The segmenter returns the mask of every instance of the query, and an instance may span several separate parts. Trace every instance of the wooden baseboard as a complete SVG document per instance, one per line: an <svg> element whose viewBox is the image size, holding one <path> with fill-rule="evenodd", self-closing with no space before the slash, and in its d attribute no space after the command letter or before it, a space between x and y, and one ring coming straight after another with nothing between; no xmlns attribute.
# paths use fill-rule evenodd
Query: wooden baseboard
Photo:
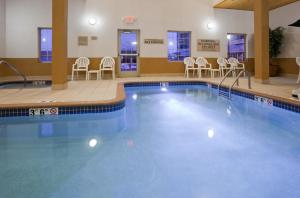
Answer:
<svg viewBox="0 0 300 198"><path fill-rule="evenodd" d="M68 88L68 83L67 82L63 84L52 84L52 90L63 90Z"/></svg>

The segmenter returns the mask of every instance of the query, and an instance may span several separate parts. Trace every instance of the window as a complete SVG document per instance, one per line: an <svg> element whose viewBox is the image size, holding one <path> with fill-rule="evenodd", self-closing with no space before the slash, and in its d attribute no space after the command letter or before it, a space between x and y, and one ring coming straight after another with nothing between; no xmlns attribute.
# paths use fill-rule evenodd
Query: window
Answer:
<svg viewBox="0 0 300 198"><path fill-rule="evenodd" d="M171 61L183 61L184 59L185 58L190 56L191 54L191 32L183 32L173 31L169 31L168 34L168 60Z"/></svg>
<svg viewBox="0 0 300 198"><path fill-rule="evenodd" d="M52 29L50 28L39 28L39 58L40 62L52 62Z"/></svg>
<svg viewBox="0 0 300 198"><path fill-rule="evenodd" d="M244 34L233 34L229 33L227 34L228 44L228 58L231 57L237 58L240 61L245 61L246 57L246 35Z"/></svg>

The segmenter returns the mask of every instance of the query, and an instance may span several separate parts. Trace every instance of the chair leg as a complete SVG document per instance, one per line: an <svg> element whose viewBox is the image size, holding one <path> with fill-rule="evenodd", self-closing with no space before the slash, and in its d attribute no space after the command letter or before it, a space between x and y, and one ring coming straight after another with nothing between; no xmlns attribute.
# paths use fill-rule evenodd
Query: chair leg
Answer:
<svg viewBox="0 0 300 198"><path fill-rule="evenodd" d="M115 73L113 69L112 72L113 80L115 80Z"/></svg>
<svg viewBox="0 0 300 198"><path fill-rule="evenodd" d="M299 73L297 83L299 83L300 81L300 70Z"/></svg>
<svg viewBox="0 0 300 198"><path fill-rule="evenodd" d="M74 70L72 70L72 75L71 79L73 82L74 78Z"/></svg>

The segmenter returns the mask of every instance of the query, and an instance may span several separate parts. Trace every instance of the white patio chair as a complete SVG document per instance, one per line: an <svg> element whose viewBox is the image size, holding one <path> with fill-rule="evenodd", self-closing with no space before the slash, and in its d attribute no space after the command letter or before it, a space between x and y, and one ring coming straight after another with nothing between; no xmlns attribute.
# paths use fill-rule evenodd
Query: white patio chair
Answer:
<svg viewBox="0 0 300 198"><path fill-rule="evenodd" d="M102 59L100 65L100 79L102 78L104 71L111 71L112 73L112 78L115 79L115 62L114 58L110 57L105 57L103 58Z"/></svg>
<svg viewBox="0 0 300 198"><path fill-rule="evenodd" d="M211 71L212 69L212 65L209 63L208 62L206 58L202 57L198 57L196 60L196 65L198 65L199 75L199 77L202 77L202 71L209 72L211 77L212 75Z"/></svg>
<svg viewBox="0 0 300 198"><path fill-rule="evenodd" d="M88 80L88 69L90 62L90 60L86 57L82 57L78 58L75 62L75 64L73 64L72 69L72 82L74 79L74 72L76 72L77 76L77 80L78 78L78 72L85 72L86 74L86 80Z"/></svg>
<svg viewBox="0 0 300 198"><path fill-rule="evenodd" d="M217 62L221 71L221 76L223 76L227 73L226 72L230 70L230 67L227 65L229 65L228 61L224 58L223 57L219 57L217 60Z"/></svg>
<svg viewBox="0 0 300 198"><path fill-rule="evenodd" d="M297 83L299 83L300 81L300 57L296 57L296 62L299 67L299 73Z"/></svg>
<svg viewBox="0 0 300 198"><path fill-rule="evenodd" d="M185 69L185 77L189 78L189 71L192 70L193 72L194 75L194 72L198 70L197 66L196 68L195 65L195 59L191 57L187 57L184 59Z"/></svg>
<svg viewBox="0 0 300 198"><path fill-rule="evenodd" d="M228 63L230 64L231 69L234 69L233 75L236 76L236 70L245 70L245 66L244 63L240 63L239 60L233 57L231 57L228 59ZM244 74L244 78L246 76L245 72Z"/></svg>
<svg viewBox="0 0 300 198"><path fill-rule="evenodd" d="M211 71L212 78L215 78L215 73L218 73L218 77L221 77L222 75L222 71L220 67L220 65L218 65L218 68L212 68Z"/></svg>

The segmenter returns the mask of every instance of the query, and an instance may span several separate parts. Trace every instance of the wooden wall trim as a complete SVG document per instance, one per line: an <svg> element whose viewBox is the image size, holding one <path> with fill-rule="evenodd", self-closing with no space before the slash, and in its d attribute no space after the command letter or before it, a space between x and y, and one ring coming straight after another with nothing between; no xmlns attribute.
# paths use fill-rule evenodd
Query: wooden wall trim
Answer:
<svg viewBox="0 0 300 198"><path fill-rule="evenodd" d="M160 58L140 57L141 69L141 76L148 75L154 75L158 74L167 75L171 75L182 74L184 71L184 66L182 62L170 62L165 58ZM14 65L28 76L51 76L51 63L40 63L37 58L7 58L3 59ZM279 58L275 59L279 66L280 72L282 74L286 74L297 75L299 72L299 67L296 65L295 58ZM0 68L0 76L14 76L15 74L6 67L1 65ZM254 74L254 58L250 58L245 61L246 69ZM101 58L90 58L91 62L91 69L98 69ZM72 64L75 62L76 58L68 58L68 73L70 76L71 72ZM207 60L215 66L217 65L216 58L209 58Z"/></svg>

